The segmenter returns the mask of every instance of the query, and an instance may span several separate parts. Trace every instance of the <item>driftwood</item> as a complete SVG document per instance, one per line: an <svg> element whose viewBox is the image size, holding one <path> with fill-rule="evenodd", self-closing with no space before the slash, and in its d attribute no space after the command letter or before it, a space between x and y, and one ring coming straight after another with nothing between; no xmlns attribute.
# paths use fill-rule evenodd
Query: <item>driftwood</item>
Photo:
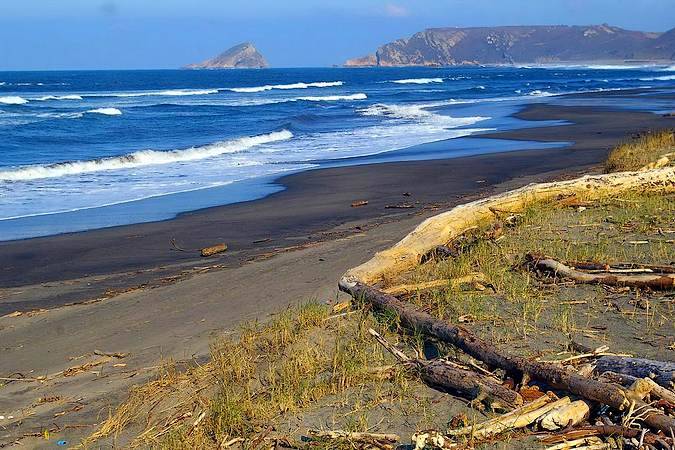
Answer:
<svg viewBox="0 0 675 450"><path fill-rule="evenodd" d="M666 290L675 289L675 274L605 274L588 273L580 271L549 257L530 253L526 257L526 262L530 264L535 268L553 273L558 276L569 278L578 283L591 284L601 284L609 286L622 286L642 288L649 288L655 290Z"/></svg>
<svg viewBox="0 0 675 450"><path fill-rule="evenodd" d="M220 253L225 252L228 248L227 244L223 243L221 243L216 245L207 247L201 249L200 253L202 257L206 257L214 255Z"/></svg>
<svg viewBox="0 0 675 450"><path fill-rule="evenodd" d="M516 392L500 384L496 379L480 374L454 363L440 359L429 361L411 358L386 341L382 336L373 329L368 329L369 333L384 347L401 362L418 370L423 381L432 386L447 391L458 392L464 397L477 402L485 401L494 409L502 409L522 405L523 401L521 396Z"/></svg>
<svg viewBox="0 0 675 450"><path fill-rule="evenodd" d="M625 389L617 385L587 378L573 372L569 372L562 366L530 360L516 356L501 353L491 344L481 339L465 328L435 318L411 305L362 283L343 278L340 282L340 289L350 294L356 299L361 299L372 305L375 310L396 314L399 318L401 325L416 332L434 337L443 342L456 346L471 356L482 361L491 367L501 368L512 374L519 374L544 382L553 387L563 389L585 399L599 402L620 411L632 406L646 410L647 405L637 400L629 400ZM675 429L675 418L670 417L657 410L647 414L643 421L656 430L665 430Z"/></svg>
<svg viewBox="0 0 675 450"><path fill-rule="evenodd" d="M385 289L384 292L397 296L401 295L405 295L409 294L428 290L441 288L449 286L449 280L445 279L435 280L414 284L406 284L398 285Z"/></svg>
<svg viewBox="0 0 675 450"><path fill-rule="evenodd" d="M610 273L613 271L642 271L654 273L675 273L675 266L671 265L655 265L635 263L619 263L611 264L589 261L567 261L565 264L579 270L606 272Z"/></svg>
<svg viewBox="0 0 675 450"><path fill-rule="evenodd" d="M635 392L637 386L637 390L641 389L646 391L653 396L662 399L675 406L675 391L664 387L658 384L650 378L639 378L629 375L612 372L605 372L601 374L601 378L612 382L621 384L625 386L630 386L630 389Z"/></svg>
<svg viewBox="0 0 675 450"><path fill-rule="evenodd" d="M500 434L507 431L526 427L554 409L570 404L570 400L567 396L555 401L553 396L548 394L511 412L487 421L458 429L447 431L447 435L455 437L464 436L470 436L476 440L482 440L488 437Z"/></svg>
<svg viewBox="0 0 675 450"><path fill-rule="evenodd" d="M345 440L356 443L365 444L370 448L393 449L395 444L401 439L397 434L385 434L362 432L349 432L341 430L328 431L314 430L309 430L309 434L318 439L336 440Z"/></svg>
<svg viewBox="0 0 675 450"><path fill-rule="evenodd" d="M587 419L590 413L590 408L588 404L582 400L578 400L552 410L548 413L541 417L539 423L540 427L546 430L556 430L576 425Z"/></svg>
<svg viewBox="0 0 675 450"><path fill-rule="evenodd" d="M597 426L592 426L578 427L573 430L561 432L557 434L549 435L542 438L541 441L549 444L565 442L592 436L619 436L627 438L639 438L643 435L643 442L647 444L654 445L663 438L653 433L647 432L643 434L643 430L636 428L628 428L616 425L599 425Z"/></svg>
<svg viewBox="0 0 675 450"><path fill-rule="evenodd" d="M398 285L383 289L383 292L396 296L405 295L428 290L449 287L455 287L464 284L487 283L487 277L482 273L477 272L453 279L447 279L435 280L413 284L406 284Z"/></svg>
<svg viewBox="0 0 675 450"><path fill-rule="evenodd" d="M675 363L639 358L631 358L612 356L603 356L596 361L596 373L602 374L606 372L614 372L619 374L628 375L639 378L652 378L655 382L664 387L671 389L675 386Z"/></svg>

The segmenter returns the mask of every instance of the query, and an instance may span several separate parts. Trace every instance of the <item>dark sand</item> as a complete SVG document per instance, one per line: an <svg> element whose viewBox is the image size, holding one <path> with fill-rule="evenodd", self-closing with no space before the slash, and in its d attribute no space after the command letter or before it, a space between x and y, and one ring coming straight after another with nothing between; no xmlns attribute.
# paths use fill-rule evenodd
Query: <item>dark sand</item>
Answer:
<svg viewBox="0 0 675 450"><path fill-rule="evenodd" d="M602 110L580 107L560 107L537 103L516 116L528 120L566 120L576 124L488 134L484 137L538 141L575 141L573 145L562 149L532 150L430 161L386 163L314 170L284 177L277 181L287 189L262 199L183 214L172 220L0 243L0 287L21 287L86 278L90 278L87 283L76 283L69 289L53 289L40 294L0 299L0 315L13 311L53 307L101 296L105 293L150 283L196 264L223 264L230 267L277 248L316 242L328 237L322 233L347 222L362 221L366 223L409 214L411 210L384 209L386 205L417 201L417 209L434 204L449 206L459 197L474 195L513 178L560 171L574 172L598 163L604 159L610 147L629 133L673 125L673 120L649 113ZM198 249L224 241L231 249L221 257L200 260ZM368 199L368 206L351 208L352 201ZM178 251L170 245L174 238L178 247L189 251ZM404 192L412 193L411 197L403 197Z"/></svg>
<svg viewBox="0 0 675 450"><path fill-rule="evenodd" d="M517 116L530 120L563 119L577 124L493 134L489 137L549 141L575 141L570 147L551 150L524 151L447 160L380 164L316 170L286 177L279 181L288 189L265 199L195 212L168 221L5 243L0 244L0 311L52 308L33 315L0 318L0 377L32 377L55 374L69 367L97 360L94 350L131 353L117 369L110 363L72 377L57 376L48 382L14 381L0 388L0 413L15 417L0 423L0 445L50 426L79 425L52 435L49 441L25 437L23 444L54 447L56 438L72 442L89 433L125 396L130 385L145 382L162 360L202 360L208 356L210 340L248 320L262 320L290 304L310 300L335 300L339 295L335 284L344 271L370 258L373 253L390 246L414 228L424 218L437 213L432 204L441 204L443 209L481 195L507 190L532 182L568 177L595 170L612 146L633 132L673 126L673 120L646 113L534 105ZM233 248L224 256L204 260L195 255L199 247L224 240ZM147 282L152 288L134 289L105 299L57 308L68 301L94 299L107 289L134 286ZM244 263L256 254L268 252L273 248L301 245L299 249ZM417 210L390 210L384 206L405 201L420 201ZM46 396L60 396L63 400L37 405L36 399ZM204 273L191 268L222 263L227 269L214 268ZM369 199L367 207L350 208L352 200ZM156 279L187 270L187 275L167 280ZM192 252L182 252L171 248L170 239ZM251 242L265 237L273 240L256 245ZM408 190L412 197L401 196Z"/></svg>

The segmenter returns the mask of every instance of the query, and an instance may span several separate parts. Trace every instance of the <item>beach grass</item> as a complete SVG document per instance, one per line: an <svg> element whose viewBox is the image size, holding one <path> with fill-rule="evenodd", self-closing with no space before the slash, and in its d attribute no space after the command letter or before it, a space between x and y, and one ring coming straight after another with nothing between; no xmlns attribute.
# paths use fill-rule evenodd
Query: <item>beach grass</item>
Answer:
<svg viewBox="0 0 675 450"><path fill-rule="evenodd" d="M609 155L605 165L605 170L607 173L625 171L638 170L650 164L655 162L665 155L675 152L675 133L672 129L664 131L648 133L618 145ZM669 160L675 160L675 154Z"/></svg>

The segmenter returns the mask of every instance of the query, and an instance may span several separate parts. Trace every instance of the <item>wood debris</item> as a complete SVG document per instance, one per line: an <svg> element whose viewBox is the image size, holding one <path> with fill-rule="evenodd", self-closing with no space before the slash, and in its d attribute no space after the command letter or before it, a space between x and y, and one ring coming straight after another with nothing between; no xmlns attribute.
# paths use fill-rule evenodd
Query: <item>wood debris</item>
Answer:
<svg viewBox="0 0 675 450"><path fill-rule="evenodd" d="M648 288L654 290L670 290L675 289L675 274L649 273L632 274L598 273L590 273L576 269L554 259L546 256L533 253L526 254L526 263L534 268L551 273L558 277L569 278L578 283L595 284L601 284L609 286L613 286L643 288Z"/></svg>
<svg viewBox="0 0 675 450"><path fill-rule="evenodd" d="M389 450L394 449L395 444L401 439L397 434L385 434L362 432L349 432L341 430L325 431L311 429L308 433L315 439L324 440L342 440L351 442L357 444L366 445L372 448L384 449Z"/></svg>
<svg viewBox="0 0 675 450"><path fill-rule="evenodd" d="M224 243L220 243L213 246L206 247L201 249L200 254L203 257L207 257L224 252L228 249L228 245Z"/></svg>

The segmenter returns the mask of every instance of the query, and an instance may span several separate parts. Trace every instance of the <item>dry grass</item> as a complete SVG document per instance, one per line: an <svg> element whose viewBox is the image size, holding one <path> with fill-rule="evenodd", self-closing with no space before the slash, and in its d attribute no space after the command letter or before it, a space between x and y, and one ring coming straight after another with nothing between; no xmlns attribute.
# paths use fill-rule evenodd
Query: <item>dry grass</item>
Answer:
<svg viewBox="0 0 675 450"><path fill-rule="evenodd" d="M559 280L538 277L521 266L527 252L542 253L564 261L585 260L611 263L628 262L667 264L675 260L673 221L675 214L675 196L635 196L592 203L582 208L557 205L532 205L525 213L520 224L496 240L482 240L464 251L458 258L423 265L396 280L387 280L392 285L421 283L431 280L454 280L476 272L484 274L486 281L482 285L467 284L415 293L407 298L435 315L456 322L467 322L482 335L507 349L527 356L558 352L573 336L585 336L593 344L612 343L615 350L636 351L653 356L664 351L662 346L644 347L634 341L651 337L659 341L673 335L673 305L667 298L642 292L617 289L609 291L599 286L575 285ZM649 311L641 309L649 303Z"/></svg>
<svg viewBox="0 0 675 450"><path fill-rule="evenodd" d="M633 140L624 143L616 147L610 154L605 164L605 170L607 173L616 172L638 170L656 161L661 157L669 153L675 152L675 133L672 130L650 133Z"/></svg>
<svg viewBox="0 0 675 450"><path fill-rule="evenodd" d="M339 427L351 431L367 431L375 425L369 418L369 412L384 403L393 404L419 403L417 398L402 399L412 393L408 381L399 368L387 365L394 362L367 333L367 327L376 327L386 334L387 327L362 311L354 311L346 316L329 316L330 306L308 303L297 308L289 309L267 324L247 324L236 337L225 337L213 343L210 363L181 370L174 365L168 365L155 380L133 390L128 400L84 443L85 448L105 438L133 447L190 448L218 448L222 443L234 438L244 438L250 443L256 439L297 438L297 418L311 409L336 410L340 408L346 413L331 418ZM350 448L348 444L338 442L334 448ZM327 417L322 417L322 421L313 426L320 427ZM193 425L203 415L197 427ZM400 339L389 333L394 340Z"/></svg>

